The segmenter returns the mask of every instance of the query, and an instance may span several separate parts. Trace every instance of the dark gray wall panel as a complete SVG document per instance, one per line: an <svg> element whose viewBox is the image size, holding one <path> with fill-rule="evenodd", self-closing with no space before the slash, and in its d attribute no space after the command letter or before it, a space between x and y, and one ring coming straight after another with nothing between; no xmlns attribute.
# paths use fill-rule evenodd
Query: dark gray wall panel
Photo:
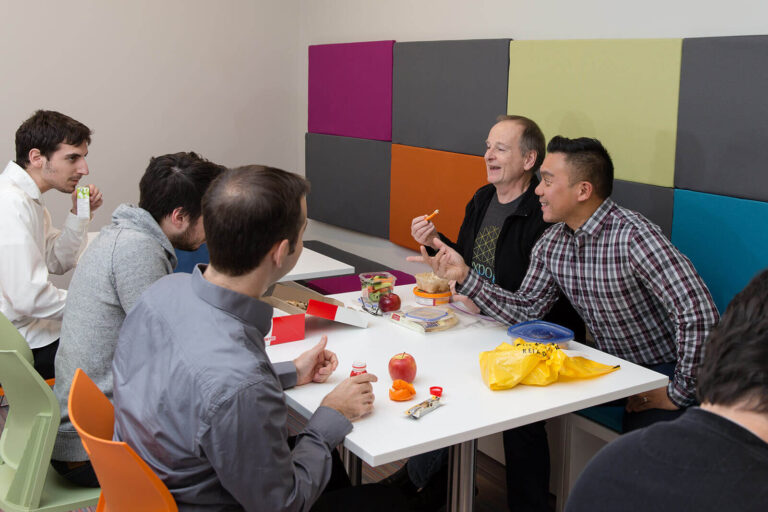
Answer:
<svg viewBox="0 0 768 512"><path fill-rule="evenodd" d="M768 36L745 36L687 39L683 41L675 175L675 187L683 189L764 201L768 201L768 142L768 101L765 96L768 89Z"/></svg>
<svg viewBox="0 0 768 512"><path fill-rule="evenodd" d="M392 141L399 144L469 154L480 155L484 154L487 135L497 116L506 113L508 80L509 39L420 42L395 43L394 48Z"/></svg>
<svg viewBox="0 0 768 512"><path fill-rule="evenodd" d="M674 193L672 188L651 185L619 180L615 180L611 198L619 205L638 212L660 227L667 237L671 239L674 201Z"/></svg>
<svg viewBox="0 0 768 512"><path fill-rule="evenodd" d="M307 200L309 218L361 232L385 238L389 238L390 181L391 144L386 142L307 133L306 138L306 177L311 183L311 191Z"/></svg>

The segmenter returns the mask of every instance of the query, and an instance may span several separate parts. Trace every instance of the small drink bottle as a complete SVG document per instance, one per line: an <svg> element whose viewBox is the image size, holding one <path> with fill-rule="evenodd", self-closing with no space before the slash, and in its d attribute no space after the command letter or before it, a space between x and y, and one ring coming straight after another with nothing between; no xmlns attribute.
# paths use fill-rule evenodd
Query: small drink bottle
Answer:
<svg viewBox="0 0 768 512"><path fill-rule="evenodd" d="M367 373L367 367L366 362L360 361L355 361L353 364L351 374L350 372L350 377L354 377L354 376Z"/></svg>

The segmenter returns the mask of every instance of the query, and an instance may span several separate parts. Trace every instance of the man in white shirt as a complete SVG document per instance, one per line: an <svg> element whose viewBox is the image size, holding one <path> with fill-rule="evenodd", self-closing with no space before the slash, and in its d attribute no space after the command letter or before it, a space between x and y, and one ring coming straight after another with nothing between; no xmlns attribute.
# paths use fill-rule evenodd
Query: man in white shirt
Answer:
<svg viewBox="0 0 768 512"><path fill-rule="evenodd" d="M36 368L44 378L54 377L54 363L67 291L56 288L49 280L49 273L62 274L73 268L86 243L90 217L78 217L75 189L82 177L90 173L86 160L92 132L87 126L63 114L53 111L39 110L19 127L15 135L16 161L10 161L0 176L0 309L26 339L34 354ZM60 232L52 226L50 214L44 204L42 195L52 189L72 195L73 206ZM102 194L95 185L90 185L90 213L102 205Z"/></svg>

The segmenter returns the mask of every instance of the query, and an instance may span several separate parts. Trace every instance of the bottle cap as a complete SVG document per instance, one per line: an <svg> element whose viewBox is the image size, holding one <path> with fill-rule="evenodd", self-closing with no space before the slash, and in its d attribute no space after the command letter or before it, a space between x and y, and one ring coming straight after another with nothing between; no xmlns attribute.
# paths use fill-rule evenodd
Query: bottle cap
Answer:
<svg viewBox="0 0 768 512"><path fill-rule="evenodd" d="M437 397L441 397L443 392L443 388L439 386L432 386L434 387L430 387L430 394L433 396Z"/></svg>

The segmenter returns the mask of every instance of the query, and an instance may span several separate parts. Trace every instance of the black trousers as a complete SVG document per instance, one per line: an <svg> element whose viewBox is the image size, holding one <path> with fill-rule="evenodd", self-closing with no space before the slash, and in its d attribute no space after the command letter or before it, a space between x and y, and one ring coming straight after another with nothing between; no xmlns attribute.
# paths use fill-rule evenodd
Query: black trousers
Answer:
<svg viewBox="0 0 768 512"><path fill-rule="evenodd" d="M54 365L56 353L59 345L59 340L57 339L52 343L43 347L35 349L32 349L34 360L34 367L44 379L55 378L55 367Z"/></svg>
<svg viewBox="0 0 768 512"><path fill-rule="evenodd" d="M337 450L332 450L332 471L330 479L322 494L311 508L311 512L325 512L356 511L360 510L385 512L396 511L410 511L409 505L404 495L398 490L378 484L369 484L357 486L351 486L351 482ZM288 444L293 448L295 441L295 437L291 437Z"/></svg>
<svg viewBox="0 0 768 512"><path fill-rule="evenodd" d="M504 446L507 495L508 507L510 511L517 511L536 512L549 510L548 504L550 471L550 461L547 435L544 420L502 432Z"/></svg>

